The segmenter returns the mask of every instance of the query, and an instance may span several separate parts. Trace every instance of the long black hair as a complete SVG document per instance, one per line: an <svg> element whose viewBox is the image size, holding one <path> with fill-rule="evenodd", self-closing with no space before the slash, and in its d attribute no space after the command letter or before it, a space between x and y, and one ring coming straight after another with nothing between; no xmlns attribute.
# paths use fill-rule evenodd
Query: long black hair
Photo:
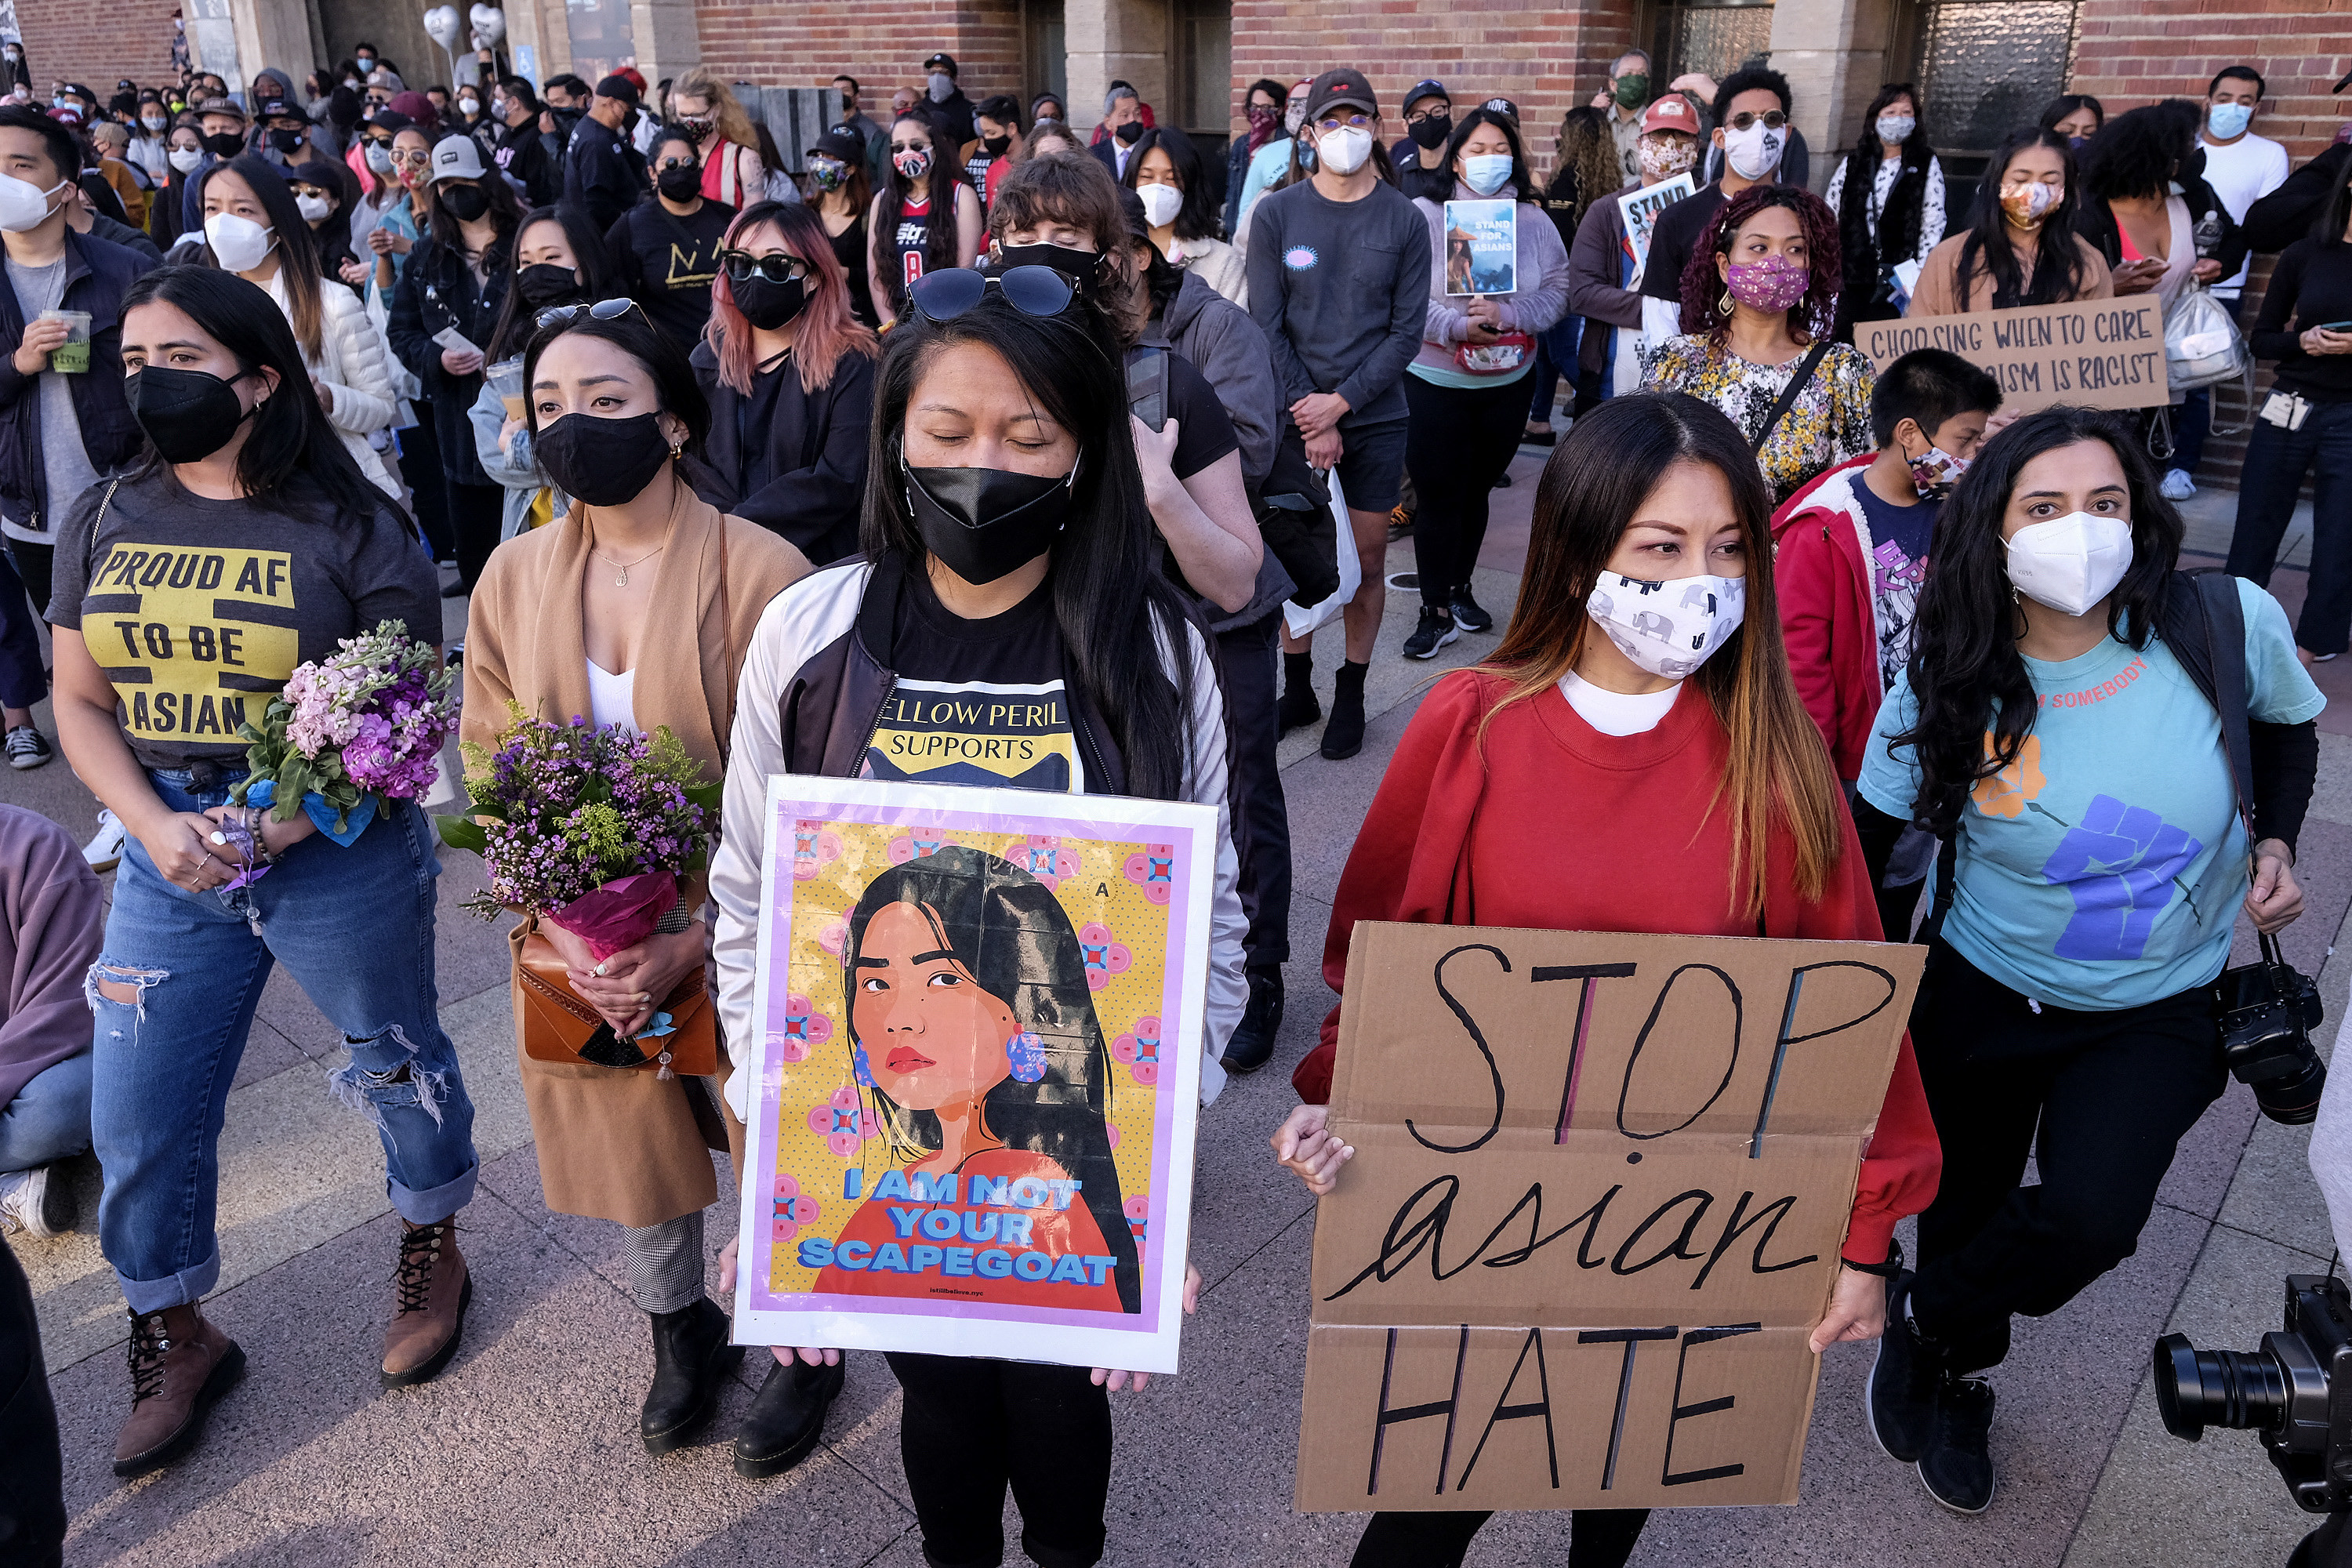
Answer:
<svg viewBox="0 0 2352 1568"><path fill-rule="evenodd" d="M1136 190L1142 161L1147 153L1156 147L1169 157L1179 182L1182 201L1172 226L1176 237L1182 241L1218 237L1222 226L1218 203L1213 197L1198 149L1182 131L1171 127L1155 127L1144 130L1129 154L1120 185Z"/></svg>
<svg viewBox="0 0 2352 1568"><path fill-rule="evenodd" d="M1506 137L1511 159L1510 186L1513 194L1508 199L1529 203L1541 201L1542 194L1532 179L1526 159L1522 135L1515 119L1501 112L1483 106L1474 110L1456 122L1444 147L1444 163L1450 177L1459 178L1452 174L1452 166L1470 135L1481 126L1491 125L1500 130ZM1498 189L1494 197L1502 198L1505 193Z"/></svg>
<svg viewBox="0 0 2352 1568"><path fill-rule="evenodd" d="M546 351L558 340L570 334L610 342L638 362L654 383L661 411L673 415L687 426L688 436L677 461L680 479L706 500L719 494L732 499L733 489L700 457L711 421L709 401L684 350L667 333L654 327L640 306L635 306L605 320L594 318L583 311L533 331L524 349L525 418L535 437L541 426L532 391L537 365Z"/></svg>
<svg viewBox="0 0 2352 1568"><path fill-rule="evenodd" d="M328 517L355 520L388 511L414 534L415 526L406 513L362 472L310 391L310 374L288 320L267 293L234 274L193 260L169 262L140 277L123 295L121 314L152 301L174 306L236 358L240 370L251 374L267 368L277 373L278 388L249 415L251 428L236 459L236 479L250 500L288 516L322 501ZM151 447L142 475L170 467Z"/></svg>
<svg viewBox="0 0 2352 1568"><path fill-rule="evenodd" d="M2093 114L2099 129L2104 129L2106 118L2103 103L2095 96L2079 93L2066 93L2055 97L2044 107L2037 120L2039 129L2054 133L2057 123L2086 107ZM2085 141L2095 141L2094 136Z"/></svg>
<svg viewBox="0 0 2352 1568"><path fill-rule="evenodd" d="M532 208L515 226L509 261L513 267L526 231L534 225L547 221L560 225L574 255L580 300L592 302L625 293L614 276L609 248L586 210L577 205L557 205ZM496 363L520 353L535 331L536 308L522 300L520 289L509 281L487 353L488 362Z"/></svg>
<svg viewBox="0 0 2352 1568"><path fill-rule="evenodd" d="M246 183L268 217L277 241L278 273L295 334L308 357L316 359L321 352L323 332L322 281L316 237L300 213L281 169L249 153L215 164L199 174L196 198L200 216L205 190L223 173L235 174ZM220 267L207 239L196 245L195 254L206 266Z"/></svg>
<svg viewBox="0 0 2352 1568"><path fill-rule="evenodd" d="M962 170L952 163L956 146L938 120L919 107L893 118L889 130L893 135L898 123L912 121L922 126L930 136L932 155L928 175L929 220L924 254L924 272L953 269L958 264L959 215L957 191L962 182ZM907 311L907 286L898 264L895 239L908 195L904 177L896 170L894 155L881 185L871 239L875 269L884 281L894 317Z"/></svg>
<svg viewBox="0 0 2352 1568"><path fill-rule="evenodd" d="M1052 605L1076 679L1103 714L1124 757L1127 794L1148 798L1178 799L1187 773L1192 726L1192 628L1187 609L1160 570L1159 538L1146 500L1129 417L1124 372L1092 307L1078 307L1052 319L1024 316L992 289L974 308L947 321L934 321L913 310L887 336L877 389L860 545L870 558L896 550L919 572L929 558L909 510L901 439L909 406L925 365L943 348L970 343L998 354L1011 370L1017 392L1076 438L1080 453L1071 503L1071 523L1052 546Z"/></svg>
<svg viewBox="0 0 2352 1568"><path fill-rule="evenodd" d="M2064 405L2025 416L1988 441L1951 494L1937 521L1937 563L1920 595L1908 678L1918 702L1915 724L1891 742L1914 748L1921 781L1912 817L1931 833L1951 831L1975 783L2013 763L2033 727L2038 703L2018 646L2017 614L2001 528L2008 505L2024 466L2045 453L2092 440L2106 445L2126 473L2134 559L2109 602L2107 630L2135 648L2145 648L2158 627L2169 577L2177 566L2184 530L2179 513L2161 495L2145 448L2107 416Z"/></svg>
<svg viewBox="0 0 2352 1568"><path fill-rule="evenodd" d="M2083 183L2087 194L2099 199L2163 196L2170 181L2189 177L2180 171L2195 148L2200 115L2186 100L2169 100L2126 111L2105 125L2091 144L2083 160Z"/></svg>
<svg viewBox="0 0 2352 1568"><path fill-rule="evenodd" d="M845 1003L853 1045L858 1051L855 979L864 935L874 917L894 904L912 905L929 923L938 942L989 995L1004 1004L1043 1047L1044 1074L1032 1083L1009 1076L988 1090L982 1101L982 1124L1003 1145L1050 1157L1073 1177L1116 1262L1113 1273L1123 1311L1138 1312L1142 1305L1139 1258L1126 1215L1108 1130L1113 1068L1093 1001L1076 934L1054 892L1030 874L998 857L951 844L882 872L865 889L850 916L843 962ZM877 1088L870 1089L891 1147L939 1151L943 1138L935 1112L902 1107Z"/></svg>
<svg viewBox="0 0 2352 1568"><path fill-rule="evenodd" d="M1956 293L1965 302L1979 269L1994 281L1993 309L2064 302L2078 296L2085 269L2073 224L2080 201L2074 160L2066 139L2039 127L2014 132L2000 143L1988 162L1957 261ZM2035 263L2030 283L2020 273L2001 199L2001 184L2008 163L2018 153L2035 146L2055 151L2064 159L2065 186L2062 199L2047 213L2035 238Z"/></svg>
<svg viewBox="0 0 2352 1568"><path fill-rule="evenodd" d="M492 243L479 258L486 277L504 266L523 212L512 184L494 167L487 167L484 174L475 182L489 199L485 216L494 225L495 234ZM425 226L433 244L461 258L467 254L461 223L443 201L445 190L452 188L449 177L433 179L427 187L428 199Z"/></svg>

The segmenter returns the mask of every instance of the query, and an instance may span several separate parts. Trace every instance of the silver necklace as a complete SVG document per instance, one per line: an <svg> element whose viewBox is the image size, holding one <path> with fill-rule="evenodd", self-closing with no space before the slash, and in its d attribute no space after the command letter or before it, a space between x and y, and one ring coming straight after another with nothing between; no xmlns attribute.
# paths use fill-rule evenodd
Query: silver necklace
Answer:
<svg viewBox="0 0 2352 1568"><path fill-rule="evenodd" d="M658 553L666 547L666 543L632 561L625 563L615 561L592 547L592 556L595 559L614 566L617 574L614 582L614 586L624 588L628 585L628 570Z"/></svg>

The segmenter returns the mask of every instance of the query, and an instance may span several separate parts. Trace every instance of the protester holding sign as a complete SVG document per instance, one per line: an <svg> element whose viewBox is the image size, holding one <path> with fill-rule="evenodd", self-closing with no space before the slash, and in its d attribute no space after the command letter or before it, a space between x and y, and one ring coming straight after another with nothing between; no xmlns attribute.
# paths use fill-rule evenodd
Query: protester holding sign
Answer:
<svg viewBox="0 0 2352 1568"><path fill-rule="evenodd" d="M2111 298L2115 292L2104 257L2074 231L2077 200L2074 163L2064 137L2035 128L2012 133L1991 156L1966 230L1940 243L1927 258L1905 315L1913 318Z"/></svg>
<svg viewBox="0 0 2352 1568"><path fill-rule="evenodd" d="M1744 435L1718 412L1683 397L1639 395L1611 401L1579 422L1548 465L1536 500L1528 574L1510 627L1492 661L1441 679L1409 725L1341 876L1325 953L1325 979L1339 990L1358 921L1716 935L1875 940L1879 932L1868 877L1826 752L1790 678L1772 589L1768 494ZM1937 1155L1908 1046L1902 1049L1862 1168L1837 1285L1813 1346L1878 1333L1894 1225L1933 1194ZM1325 1131L1340 1017L1336 1006L1293 1080L1305 1102L1275 1136L1276 1154L1319 1195L1332 1191L1352 1152ZM1487 1515L1463 1511L1377 1514L1353 1559L1360 1568L1454 1562ZM1612 1568L1629 1558L1644 1515L1610 1510L1576 1516L1573 1562ZM1645 824L1636 847L1622 832L1627 820Z"/></svg>
<svg viewBox="0 0 2352 1568"><path fill-rule="evenodd" d="M1697 159L1699 121L1685 98L1672 93L1653 104L1643 116L1639 150L1641 173L1637 181L1589 205L1580 219L1570 254L1569 305L1586 322L1579 352L1580 385L1591 377L1601 398L1633 390L1640 383L1639 346L1645 306L1642 288L1646 254L1632 246L1625 221L1626 198L1671 182L1684 187Z"/></svg>
<svg viewBox="0 0 2352 1568"><path fill-rule="evenodd" d="M2301 666L2278 604L2251 584L2234 583L2242 648L2215 646L2215 615L2177 570L2183 530L2137 443L2099 414L2061 406L2026 416L1988 443L1939 518L1936 564L1920 599L1913 659L1877 715L1860 781L1859 826L1876 868L1906 822L1957 841L1956 870L1913 1015L1921 1072L1946 1152L1942 1186L1920 1223L1918 1271L1894 1282L1868 1407L1877 1440L1949 1508L1973 1513L1990 1506L1996 1480L1988 1440L1996 1396L1979 1373L2006 1358L2013 1314L2050 1315L2133 1253L2178 1142L2225 1085L2213 994L2242 906L2261 931L2278 931L2302 912L2293 853L2316 764L2315 718L2326 702ZM2245 690L2221 694L2252 720L2250 846L2211 682L2241 668ZM2038 1184L2018 1185L2029 1152L2037 1161Z"/></svg>
<svg viewBox="0 0 2352 1568"><path fill-rule="evenodd" d="M781 595L761 618L741 679L720 848L713 864L720 1009L730 1038L751 1038L770 826L765 779L772 773L999 784L1053 791L1193 801L1219 807L1202 1065L1204 1095L1223 1084L1215 1061L1243 1009L1242 923L1226 804L1224 716L1208 646L1158 565L1159 550L1119 366L1101 347L1112 331L1056 269L1017 266L996 277L950 269L919 279L887 342L877 387L877 452L888 453L898 478L867 489L864 559L823 570ZM999 1561L1005 1488L1014 1487L1033 1558L1090 1563L1101 1553L1113 1444L1105 1387L1125 1387L1129 1373L1030 1363L891 1352L902 1390L901 1446L928 1559L953 1563ZM943 945L906 955L945 1006L981 988L965 935L940 925ZM932 908L918 888L893 906L911 915ZM859 940L907 946L875 921ZM839 1351L806 1348L805 1364L838 1363ZM730 1084L730 1108L747 1112L749 1084ZM914 1052L896 1070L930 1066Z"/></svg>
<svg viewBox="0 0 2352 1568"><path fill-rule="evenodd" d="M1666 342L1651 364L1650 386L1697 395L1728 414L1745 433L1779 503L1816 475L1874 448L1868 406L1874 378L1869 360L1830 336L1839 282L1839 249L1833 217L1820 199L1796 186L1761 185L1743 192L1718 209L1683 277L1683 335Z"/></svg>
<svg viewBox="0 0 2352 1568"><path fill-rule="evenodd" d="M1417 627L1402 645L1405 657L1426 659L1466 632L1491 631L1495 620L1472 596L1472 577L1486 532L1489 494L1507 468L1520 441L1526 378L1536 363L1535 337L1565 314L1568 258L1558 233L1537 204L1517 125L1509 117L1482 106L1460 120L1444 147L1453 199L1414 201L1429 229L1431 259L1426 319L1419 352L1408 368L1406 464L1420 500L1413 537L1423 605ZM1494 209L1515 232L1504 264L1517 288L1491 293L1480 290L1477 268L1457 285L1452 214L1471 206Z"/></svg>

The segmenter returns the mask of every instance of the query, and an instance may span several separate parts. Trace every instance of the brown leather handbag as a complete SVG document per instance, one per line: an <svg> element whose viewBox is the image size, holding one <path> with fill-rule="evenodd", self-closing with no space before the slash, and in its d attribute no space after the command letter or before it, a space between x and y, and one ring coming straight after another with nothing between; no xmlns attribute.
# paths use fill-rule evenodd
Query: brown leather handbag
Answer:
<svg viewBox="0 0 2352 1568"><path fill-rule="evenodd" d="M658 1076L715 1077L719 1070L716 1016L702 966L691 970L657 1008L670 1016L672 1033L621 1039L599 1012L573 991L568 981L568 964L531 924L516 927L510 938L515 954L513 984L519 996L520 1032L525 1055L535 1060L592 1065L621 1070L653 1068Z"/></svg>

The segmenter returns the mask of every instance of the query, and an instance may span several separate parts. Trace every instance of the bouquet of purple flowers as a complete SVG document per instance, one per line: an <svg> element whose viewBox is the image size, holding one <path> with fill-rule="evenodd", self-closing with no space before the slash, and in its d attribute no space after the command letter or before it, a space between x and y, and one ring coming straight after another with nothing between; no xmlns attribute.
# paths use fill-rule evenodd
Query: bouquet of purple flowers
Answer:
<svg viewBox="0 0 2352 1568"><path fill-rule="evenodd" d="M237 803L269 807L279 821L307 808L321 831L347 844L373 819L380 801L420 798L433 786L440 747L457 723L448 675L434 647L409 636L404 621L385 620L372 632L341 641L336 654L298 667L266 709L258 728L249 721L242 728L250 772L231 792Z"/></svg>
<svg viewBox="0 0 2352 1568"><path fill-rule="evenodd" d="M617 724L598 728L581 717L561 724L537 719L510 703L511 725L498 737L496 751L471 743L464 747L469 815L436 818L444 844L484 856L490 886L465 907L488 920L512 907L547 917L582 938L600 960L645 939L677 900L677 879L701 868L719 822L723 784L703 781L701 765L666 727L640 736Z"/></svg>

